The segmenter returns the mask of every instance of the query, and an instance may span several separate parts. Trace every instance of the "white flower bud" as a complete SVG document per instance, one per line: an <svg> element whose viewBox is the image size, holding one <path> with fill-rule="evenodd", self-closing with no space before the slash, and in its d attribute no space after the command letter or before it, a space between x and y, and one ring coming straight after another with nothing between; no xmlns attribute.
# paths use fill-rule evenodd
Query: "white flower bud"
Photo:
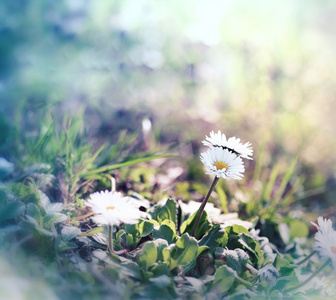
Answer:
<svg viewBox="0 0 336 300"><path fill-rule="evenodd" d="M259 278L261 282L265 281L267 284L267 285L271 287L275 285L279 277L279 273L277 269L271 264L269 264L262 268L258 271Z"/></svg>

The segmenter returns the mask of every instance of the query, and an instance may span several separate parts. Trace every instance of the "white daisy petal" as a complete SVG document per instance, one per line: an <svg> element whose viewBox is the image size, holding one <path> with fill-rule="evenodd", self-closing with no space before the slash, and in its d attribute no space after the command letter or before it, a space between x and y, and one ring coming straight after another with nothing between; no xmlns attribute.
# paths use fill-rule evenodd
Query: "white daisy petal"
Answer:
<svg viewBox="0 0 336 300"><path fill-rule="evenodd" d="M225 135L226 134L222 134L220 130L216 133L212 132L210 132L210 137L206 136L205 140L201 141L205 146L209 146L211 148L222 147L223 149L227 149L231 151L233 153L243 158L250 159L252 159L253 151L252 147L250 142L247 142L244 144L241 143L239 138L234 137L230 137L228 140Z"/></svg>
<svg viewBox="0 0 336 300"><path fill-rule="evenodd" d="M91 218L93 222L100 224L117 225L122 223L131 224L136 224L143 214L132 202L129 197L123 197L121 193L115 192L106 191L102 191L91 194L89 199L86 201L85 205L91 208L95 215Z"/></svg>
<svg viewBox="0 0 336 300"><path fill-rule="evenodd" d="M333 228L332 225L332 221L328 219L324 219L323 217L319 217L317 223L317 224L311 222L317 229L318 230L315 234L315 239L314 248L319 254L322 258L327 259L331 259L331 260L335 268L336 266L336 232Z"/></svg>
<svg viewBox="0 0 336 300"><path fill-rule="evenodd" d="M214 147L219 147L224 146L224 145L226 142L226 137L224 133L223 135L219 129L218 133L214 133L214 131L210 132L210 137L206 136L206 139L203 141L202 142L205 146Z"/></svg>
<svg viewBox="0 0 336 300"><path fill-rule="evenodd" d="M243 172L245 171L242 159L238 156L234 154L227 149L224 149L220 147L216 147L208 150L207 152L201 153L200 158L202 162L209 171L205 174L213 174L219 177L227 178L240 179L243 177Z"/></svg>

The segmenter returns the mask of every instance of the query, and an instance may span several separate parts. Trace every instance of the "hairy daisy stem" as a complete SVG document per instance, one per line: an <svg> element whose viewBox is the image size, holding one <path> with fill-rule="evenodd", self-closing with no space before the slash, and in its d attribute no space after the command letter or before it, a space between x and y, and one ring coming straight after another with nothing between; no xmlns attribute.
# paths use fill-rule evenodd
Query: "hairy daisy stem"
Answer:
<svg viewBox="0 0 336 300"><path fill-rule="evenodd" d="M108 247L111 254L114 253L112 254L121 255L127 253L128 251L127 249L123 249L118 251L115 251L113 245L113 238L112 240L113 234L113 225L109 225L108 228L109 233L108 234Z"/></svg>
<svg viewBox="0 0 336 300"><path fill-rule="evenodd" d="M311 253L306 257L297 263L297 267L298 266L304 263L310 259L311 257L317 253L316 251L312 251L312 253Z"/></svg>
<svg viewBox="0 0 336 300"><path fill-rule="evenodd" d="M248 264L247 263L246 268L252 275L257 275L258 274L258 270L253 267L252 265Z"/></svg>
<svg viewBox="0 0 336 300"><path fill-rule="evenodd" d="M196 236L195 235L197 228L199 222L204 210L206 204L211 194L215 188L216 185L219 180L219 177L216 176L208 192L204 198L198 211L193 228L192 232L192 236Z"/></svg>
<svg viewBox="0 0 336 300"><path fill-rule="evenodd" d="M113 227L112 225L108 225L108 231L109 229L108 238L108 246L111 253L114 253L113 243L112 239L113 231Z"/></svg>
<svg viewBox="0 0 336 300"><path fill-rule="evenodd" d="M295 290L300 288L309 282L319 273L327 266L330 265L331 261L329 258L322 266L318 269L309 277L306 280L299 284L291 288L285 290L284 292L291 292Z"/></svg>

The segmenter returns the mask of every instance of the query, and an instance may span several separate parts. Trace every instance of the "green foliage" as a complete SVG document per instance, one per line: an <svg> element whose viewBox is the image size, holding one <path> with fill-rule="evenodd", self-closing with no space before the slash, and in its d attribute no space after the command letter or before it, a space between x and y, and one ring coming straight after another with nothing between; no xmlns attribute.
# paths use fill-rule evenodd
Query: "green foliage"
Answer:
<svg viewBox="0 0 336 300"><path fill-rule="evenodd" d="M138 255L138 260L140 265L144 270L148 270L156 261L158 252L156 246L154 242L149 242L145 243L142 249Z"/></svg>
<svg viewBox="0 0 336 300"><path fill-rule="evenodd" d="M168 220L165 220L159 227L158 229L154 229L153 234L154 235L152 235L154 239L157 239L161 238L165 240L170 244L174 243L176 241L177 237L174 231L170 225L164 224L165 222L167 223L171 222L172 224L172 221ZM175 227L174 223L173 224ZM167 222L165 221L169 221Z"/></svg>
<svg viewBox="0 0 336 300"><path fill-rule="evenodd" d="M253 217L258 216L260 220L268 219L272 219L276 218L276 212L281 209L286 211L291 203L292 204L295 200L294 195L300 190L302 183L301 179L295 175L295 167L297 164L297 157L293 158L288 167L286 165L286 171L281 173L280 170L280 163L274 165L271 169L267 168L262 168L262 158L263 152L261 151L257 159L257 165L254 171L253 181L261 184L257 194L254 189L244 191L249 201L245 203L242 203L248 217Z"/></svg>
<svg viewBox="0 0 336 300"><path fill-rule="evenodd" d="M244 251L242 249L236 248L238 249L230 250L226 250L225 253L225 259L228 266L234 270L239 274L243 273L246 269L246 265L249 259L249 255Z"/></svg>
<svg viewBox="0 0 336 300"><path fill-rule="evenodd" d="M242 233L238 235L238 241L243 247L245 249L251 254L251 258L252 263L259 267L263 264L264 259L263 256L263 252L261 251L259 243L253 239L253 238L248 235L244 233Z"/></svg>
<svg viewBox="0 0 336 300"><path fill-rule="evenodd" d="M124 255L120 256L107 252L108 229L103 226L93 228L89 221L89 215L80 216L88 212L81 208L83 200L73 202L56 202L51 189L56 173L61 186L69 191L75 185L74 199L80 195L87 195L89 187L93 184L109 184L108 172L117 168L124 168L136 163L151 160L154 156L144 156L140 153L117 158L117 154L123 151L127 137L125 133L121 134L117 144L112 146L111 151L105 146L95 152L87 145L78 151L83 140L77 123L74 129L70 126L64 136L63 142L69 139L71 145L64 144L63 157L65 164L57 165L52 163L48 165L38 164L42 157L54 157L47 140L54 129L48 128L48 136L38 139L36 149L36 155L29 156L30 163L37 163L31 168L26 168L20 180L6 184L0 191L0 241L5 245L16 243L29 256L39 257L45 269L53 267L58 268L57 275L50 275L54 286L64 284L63 277L72 278L64 285L66 291L56 293L62 296L67 295L103 297L100 291L107 291L118 298L152 298L175 299L182 297L209 297L216 294L220 298L230 297L234 299L273 297L277 297L282 293L287 297L298 296L297 292L286 291L300 283L296 274L298 268L290 258L290 254L300 258L300 246L296 244L288 248L286 256L282 256L278 253L273 263L279 273L279 277L274 286L270 287L259 279L258 271L266 264L270 263L275 246L265 237L253 238L244 226L236 224L229 226L212 223L204 210L194 237L191 237L197 211L191 215L172 198L162 200L155 204L152 200L147 211L147 218L141 220L136 224L126 224L119 226L113 234L113 243L115 251L124 250ZM284 244L288 241L294 241L297 237L306 238L309 232L307 223L287 216L282 218L272 212L279 207L269 203L274 194L274 186L279 172L275 169L270 176L270 182L264 186L263 196L268 202L263 201L262 214L255 221L263 232ZM226 186L220 185L217 191L224 211L229 209ZM81 287L82 291L74 291L72 286L84 281L88 283L88 287ZM93 154L81 170L76 172L76 166L82 164L91 151ZM139 194L133 198L141 205L143 197ZM66 146L71 150L72 154L66 159ZM278 189L283 190L285 184L280 182ZM41 173L42 177L35 176L37 171ZM276 197L284 193L277 191ZM288 185L288 175L284 180Z"/></svg>
<svg viewBox="0 0 336 300"><path fill-rule="evenodd" d="M132 153L128 149L136 140L137 134L128 135L124 132L120 133L119 138L115 144L110 146L106 143L96 149L92 143L88 141L88 137L85 133L82 110L75 118L65 117L61 128L55 121L45 121L48 125L42 124L37 136L33 139L27 139L23 135L24 152L18 152L18 146L14 145L11 151L16 162L23 170L22 174L15 179L18 180L31 176L35 176L36 172L56 175L59 179L59 184L62 194L62 200L66 202L72 202L79 199L80 197L94 181L100 181L105 182L110 180L110 172L114 170L169 156L146 153ZM123 155L119 154L124 151Z"/></svg>
<svg viewBox="0 0 336 300"><path fill-rule="evenodd" d="M198 226L196 230L195 237L198 238L202 237L210 228L210 223L208 220L206 211L203 211L202 215L199 222ZM194 214L181 224L180 230L181 234L186 233L192 234L192 232L195 221L198 212L197 210Z"/></svg>
<svg viewBox="0 0 336 300"><path fill-rule="evenodd" d="M209 248L210 252L214 252L215 250L218 246L223 247L225 247L228 240L228 236L227 232L222 229L219 224L215 224L206 235L203 236L201 240L199 240L198 245L201 246L205 245Z"/></svg>
<svg viewBox="0 0 336 300"><path fill-rule="evenodd" d="M155 209L151 212L152 218L158 222L160 224L166 220L170 220L171 221L176 225L177 212L177 208L176 203L173 199L168 199L163 205L159 205L155 206Z"/></svg>
<svg viewBox="0 0 336 300"><path fill-rule="evenodd" d="M228 291L232 286L234 282L237 275L237 274L234 270L229 267L225 265L218 268L215 274L215 278L213 284L212 289L216 291L217 292L224 293Z"/></svg>
<svg viewBox="0 0 336 300"><path fill-rule="evenodd" d="M185 233L178 239L176 243L171 245L169 248L163 249L163 253L162 251L164 261L166 262L170 270L171 270L177 267L186 265L193 261L197 254L198 247L197 242L195 238L189 236L189 234Z"/></svg>
<svg viewBox="0 0 336 300"><path fill-rule="evenodd" d="M19 216L24 212L25 208L25 204L19 201L8 202L3 199L0 204L0 222L1 222L15 218Z"/></svg>
<svg viewBox="0 0 336 300"><path fill-rule="evenodd" d="M281 292L290 297L292 293L286 291L300 283L295 272L297 266L278 254L273 262L280 275L274 286L269 287L259 280L258 270L268 263L258 241L251 237L249 231L241 225L223 226L219 224L211 224L205 212L202 216L199 229L194 238L190 234L194 221L195 213L180 225L181 236L178 231L178 211L176 202L171 199L154 205L149 209L152 219L140 220L137 224L120 226L115 233L113 242L115 250L128 250L123 257L106 252L106 242L101 237L107 238L107 231L101 226L82 231L76 226L70 226L66 208L62 203L52 202L47 195L32 184L26 186L17 183L1 190L2 206L16 202L18 210L13 209L6 219L3 219L2 224L18 223L18 227L12 227L11 231L0 230L0 239L7 241L13 238L13 235L29 237L23 248L27 253L38 255L47 266L53 264L55 259L58 266L67 266L67 275L80 281L84 277L89 282L99 281L100 288L106 288L106 284L112 282L113 292L121 297L143 297L156 298L163 294L165 299L176 299L182 295L190 297L204 297L212 295L231 296L235 299L242 297L264 297L267 292L275 297ZM290 218L282 220L295 229L302 227L302 223ZM97 290L91 286L83 290L93 296ZM97 266L103 270L100 276L94 271ZM68 286L68 292L73 295L74 292ZM82 268L79 274L76 268ZM95 236L101 235L100 240ZM19 201L19 195L23 200ZM98 244L94 240L103 243Z"/></svg>

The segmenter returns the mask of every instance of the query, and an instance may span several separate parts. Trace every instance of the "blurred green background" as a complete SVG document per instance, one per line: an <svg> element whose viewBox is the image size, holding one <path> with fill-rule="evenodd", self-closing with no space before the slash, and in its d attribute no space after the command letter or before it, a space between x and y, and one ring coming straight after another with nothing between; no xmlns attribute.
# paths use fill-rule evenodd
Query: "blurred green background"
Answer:
<svg viewBox="0 0 336 300"><path fill-rule="evenodd" d="M331 184L334 188L335 156L335 106L336 86L335 37L336 3L332 1L234 1L227 0L187 1L140 0L108 1L80 0L52 1L36 0L32 1L12 0L1 3L0 11L0 124L2 144L11 140L12 128L26 138L32 138L45 129L50 119L61 120L64 115L76 115L79 110L84 110L84 125L93 142L99 139L111 140L122 128L134 132L140 129L144 117L151 120L156 147L161 144L191 144L191 149L186 155L198 154L202 139L211 131L220 129L229 136L234 135L252 143L256 156L264 149L261 156L263 166L268 167L284 161L284 170L296 155L300 159L296 170L305 176L305 185L310 188ZM2 147L2 155L11 161L11 154Z"/></svg>

